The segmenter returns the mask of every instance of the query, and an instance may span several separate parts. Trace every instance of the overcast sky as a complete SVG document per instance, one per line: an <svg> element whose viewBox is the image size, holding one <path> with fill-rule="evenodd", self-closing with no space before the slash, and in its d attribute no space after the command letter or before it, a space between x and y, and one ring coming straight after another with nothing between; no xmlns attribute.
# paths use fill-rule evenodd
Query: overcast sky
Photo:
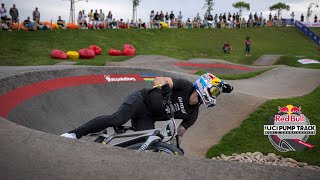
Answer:
<svg viewBox="0 0 320 180"><path fill-rule="evenodd" d="M61 15L64 20L69 20L70 4L70 0L0 0L0 2L5 4L8 12L15 2L20 14L20 19L24 19L28 16L32 16L32 12L36 6L38 7L41 14L41 21L56 20L58 15ZM173 11L177 16L178 11L182 11L183 19L192 18L199 12L202 18L205 11L202 7L203 7L205 0L141 0L140 6L138 8L138 18L145 20L149 20L149 15L151 10L167 12ZM116 19L122 18L126 20L132 18L132 0L88 0L88 2L84 1L76 3L76 18L79 10L85 9L87 14L90 9L102 9L106 15L108 11L112 11L113 15ZM269 8L270 6L279 2L283 2L291 6L290 12L284 11L282 16L285 18L289 18L292 11L295 11L295 19L300 19L302 12L306 17L307 8L311 2L320 2L319 0L243 0L246 2L250 3L251 9L250 11L244 11L243 14L246 18L249 12L262 12L265 18L270 13ZM215 0L216 3L212 14L228 12L234 13L238 11L232 7L233 2L237 2L240 0ZM313 8L312 20L315 14L320 18L320 8ZM275 15L275 12L271 13Z"/></svg>

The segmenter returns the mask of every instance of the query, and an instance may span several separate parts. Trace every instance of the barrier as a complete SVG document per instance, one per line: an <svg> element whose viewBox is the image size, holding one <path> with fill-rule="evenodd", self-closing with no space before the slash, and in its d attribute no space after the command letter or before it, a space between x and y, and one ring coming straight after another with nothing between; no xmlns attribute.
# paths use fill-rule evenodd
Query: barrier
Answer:
<svg viewBox="0 0 320 180"><path fill-rule="evenodd" d="M301 31L308 37L313 41L320 46L320 37L313 32L306 26L300 22L299 21L295 21L295 27L299 29Z"/></svg>

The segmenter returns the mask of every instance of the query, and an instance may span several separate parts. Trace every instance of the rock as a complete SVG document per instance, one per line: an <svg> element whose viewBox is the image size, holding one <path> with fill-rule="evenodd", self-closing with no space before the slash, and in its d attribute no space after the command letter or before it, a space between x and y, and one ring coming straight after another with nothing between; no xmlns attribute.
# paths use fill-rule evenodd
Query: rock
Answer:
<svg viewBox="0 0 320 180"><path fill-rule="evenodd" d="M255 154L255 159L258 160L262 159L261 158L261 157L258 153L256 156Z"/></svg>
<svg viewBox="0 0 320 180"><path fill-rule="evenodd" d="M276 157L276 154L272 153L268 153L268 155L266 156Z"/></svg>
<svg viewBox="0 0 320 180"><path fill-rule="evenodd" d="M211 158L214 160L217 160L217 158L215 157Z"/></svg>
<svg viewBox="0 0 320 180"><path fill-rule="evenodd" d="M233 152L232 156L236 156L240 154L234 153Z"/></svg>
<svg viewBox="0 0 320 180"><path fill-rule="evenodd" d="M217 160L222 160L219 155L218 157L217 155Z"/></svg>
<svg viewBox="0 0 320 180"><path fill-rule="evenodd" d="M297 161L291 158L287 158L287 161L293 163L297 163Z"/></svg>
<svg viewBox="0 0 320 180"><path fill-rule="evenodd" d="M241 156L240 155L236 155L235 158L235 160L240 160L241 158Z"/></svg>
<svg viewBox="0 0 320 180"><path fill-rule="evenodd" d="M244 156L245 156L245 153L242 153L239 155Z"/></svg>
<svg viewBox="0 0 320 180"><path fill-rule="evenodd" d="M250 159L246 159L245 162L248 163L252 163L252 160Z"/></svg>
<svg viewBox="0 0 320 180"><path fill-rule="evenodd" d="M255 152L254 151L253 156L257 156L258 155L262 156L264 155L260 152Z"/></svg>
<svg viewBox="0 0 320 180"><path fill-rule="evenodd" d="M253 154L251 152L247 152L246 155L251 156Z"/></svg>
<svg viewBox="0 0 320 180"><path fill-rule="evenodd" d="M277 158L276 156L268 156L270 155L266 156L266 161L270 162L274 162L278 159ZM270 153L269 152L269 154L270 154Z"/></svg>

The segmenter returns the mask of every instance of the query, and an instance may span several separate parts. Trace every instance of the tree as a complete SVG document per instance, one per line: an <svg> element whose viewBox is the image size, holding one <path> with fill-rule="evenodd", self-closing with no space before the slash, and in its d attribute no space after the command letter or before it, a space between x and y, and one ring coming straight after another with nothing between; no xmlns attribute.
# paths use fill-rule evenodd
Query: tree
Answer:
<svg viewBox="0 0 320 180"><path fill-rule="evenodd" d="M307 14L307 22L309 22L309 18L310 18L312 14L312 10L311 10L314 4L317 9L319 7L318 4L314 3L311 3L307 9L308 9Z"/></svg>
<svg viewBox="0 0 320 180"><path fill-rule="evenodd" d="M234 8L239 9L239 15L241 18L242 14L242 11L243 9L250 10L250 4L242 1L238 1L240 2L234 3L232 5Z"/></svg>
<svg viewBox="0 0 320 180"><path fill-rule="evenodd" d="M207 9L206 10L208 13L212 11L213 9L214 4L215 6L214 0L205 0L205 3L203 9Z"/></svg>
<svg viewBox="0 0 320 180"><path fill-rule="evenodd" d="M278 18L279 20L280 18L280 17L282 10L285 10L290 11L290 6L285 4L285 3L278 2L280 3L274 4L274 5L269 7L270 11L277 10Z"/></svg>
<svg viewBox="0 0 320 180"><path fill-rule="evenodd" d="M137 8L139 5L141 0L133 0L133 18L132 18L134 22L137 20Z"/></svg>

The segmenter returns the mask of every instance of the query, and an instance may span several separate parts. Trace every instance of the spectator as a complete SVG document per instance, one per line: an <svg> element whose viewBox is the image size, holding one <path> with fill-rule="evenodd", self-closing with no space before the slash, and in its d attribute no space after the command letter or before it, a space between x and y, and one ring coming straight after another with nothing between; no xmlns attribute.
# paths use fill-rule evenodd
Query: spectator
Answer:
<svg viewBox="0 0 320 180"><path fill-rule="evenodd" d="M236 21L236 16L234 12L232 17L233 21Z"/></svg>
<svg viewBox="0 0 320 180"><path fill-rule="evenodd" d="M269 21L273 20L272 19L272 15L270 11L269 17Z"/></svg>
<svg viewBox="0 0 320 180"><path fill-rule="evenodd" d="M66 29L66 26L65 21L61 19L61 16L58 16L58 18L57 22L58 26L62 29Z"/></svg>
<svg viewBox="0 0 320 180"><path fill-rule="evenodd" d="M204 21L207 22L208 14L208 12L205 12L204 17Z"/></svg>
<svg viewBox="0 0 320 180"><path fill-rule="evenodd" d="M173 11L171 11L170 16L170 21L173 21L175 19L175 15L174 15Z"/></svg>
<svg viewBox="0 0 320 180"><path fill-rule="evenodd" d="M105 15L102 10L103 9L100 9L99 20L102 22L106 21L105 20ZM111 17L111 19L112 19L112 18Z"/></svg>
<svg viewBox="0 0 320 180"><path fill-rule="evenodd" d="M141 19L139 19L138 22L138 27L139 29L143 28L146 29L146 24L144 21L143 23Z"/></svg>
<svg viewBox="0 0 320 180"><path fill-rule="evenodd" d="M109 11L107 16L106 19L106 27L113 29L111 28L116 27L116 23L117 22L113 21L113 15L111 11Z"/></svg>
<svg viewBox="0 0 320 180"><path fill-rule="evenodd" d="M40 20L40 11L39 13L38 8L37 6L33 12L33 20L35 21L37 18L39 22Z"/></svg>
<svg viewBox="0 0 320 180"><path fill-rule="evenodd" d="M316 24L318 20L317 19L317 15L315 15L314 17L314 21Z"/></svg>
<svg viewBox="0 0 320 180"><path fill-rule="evenodd" d="M165 17L165 21L169 26L169 21L170 17L167 11Z"/></svg>
<svg viewBox="0 0 320 180"><path fill-rule="evenodd" d="M6 15L7 11L5 7L5 5L3 2L1 5L0 12L1 16L1 20L6 20L7 19Z"/></svg>
<svg viewBox="0 0 320 180"><path fill-rule="evenodd" d="M163 22L164 22L164 17L165 17L162 11L160 13L160 21Z"/></svg>
<svg viewBox="0 0 320 180"><path fill-rule="evenodd" d="M100 17L98 12L96 9L93 17L94 18L93 25L94 30L95 29L99 29L98 24L99 26L99 17Z"/></svg>
<svg viewBox="0 0 320 180"><path fill-rule="evenodd" d="M213 20L214 20L212 15L209 11L208 13L207 20L208 28L211 28L213 24Z"/></svg>
<svg viewBox="0 0 320 180"><path fill-rule="evenodd" d="M252 12L250 12L249 17L248 21L249 20L253 19L252 18Z"/></svg>
<svg viewBox="0 0 320 180"><path fill-rule="evenodd" d="M170 22L170 28L177 28L177 19L172 19Z"/></svg>
<svg viewBox="0 0 320 180"><path fill-rule="evenodd" d="M117 28L118 27L118 23L115 19L114 17L109 23L108 26L110 29Z"/></svg>
<svg viewBox="0 0 320 180"><path fill-rule="evenodd" d="M182 28L183 26L182 21L183 17L181 11L179 11L178 20L178 25L177 23L178 28Z"/></svg>
<svg viewBox="0 0 320 180"><path fill-rule="evenodd" d="M17 9L15 4L12 5L14 6L10 9L10 13L12 21L13 22L17 22L19 17L18 9Z"/></svg>
<svg viewBox="0 0 320 180"><path fill-rule="evenodd" d="M78 20L77 18L78 22L78 25L80 29L83 29L85 27L84 24L82 17L82 11L79 11L78 16Z"/></svg>
<svg viewBox="0 0 320 180"><path fill-rule="evenodd" d="M93 11L91 8L91 10L88 14L88 22L91 23L92 23L94 19L93 15Z"/></svg>
<svg viewBox="0 0 320 180"><path fill-rule="evenodd" d="M37 29L38 30L45 30L49 29L45 24L45 23L40 22L39 19L36 19L34 22Z"/></svg>
<svg viewBox="0 0 320 180"><path fill-rule="evenodd" d="M238 20L240 20L240 15L239 17L238 11L236 15L236 20L240 21Z"/></svg>
<svg viewBox="0 0 320 180"><path fill-rule="evenodd" d="M278 19L277 15L275 13L274 18L274 20L277 21Z"/></svg>
<svg viewBox="0 0 320 180"><path fill-rule="evenodd" d="M82 13L82 20L85 26L86 29L88 26L86 19L87 21L87 15L85 14L85 10L83 10Z"/></svg>
<svg viewBox="0 0 320 180"><path fill-rule="evenodd" d="M219 17L219 22L222 22L222 14L220 14Z"/></svg>
<svg viewBox="0 0 320 180"><path fill-rule="evenodd" d="M131 28L137 28L137 25L132 19L129 25L130 27Z"/></svg>
<svg viewBox="0 0 320 180"><path fill-rule="evenodd" d="M12 27L12 23L11 19L6 16L8 15L6 15L2 18L0 26L1 31L3 29L9 31L11 31Z"/></svg>
<svg viewBox="0 0 320 180"><path fill-rule="evenodd" d="M34 28L34 23L30 21L30 17L26 17L28 18L24 21L24 27L29 29L31 32Z"/></svg>
<svg viewBox="0 0 320 180"><path fill-rule="evenodd" d="M230 12L229 11L228 17L228 21L231 21L231 17L232 17Z"/></svg>
<svg viewBox="0 0 320 180"><path fill-rule="evenodd" d="M216 13L214 19L214 24L216 25L218 22L218 15Z"/></svg>
<svg viewBox="0 0 320 180"><path fill-rule="evenodd" d="M192 27L192 23L189 17L186 22L186 25L188 29L191 29Z"/></svg>
<svg viewBox="0 0 320 180"><path fill-rule="evenodd" d="M304 22L304 16L302 12L301 17L301 22Z"/></svg>
<svg viewBox="0 0 320 180"><path fill-rule="evenodd" d="M160 16L158 12L156 12L156 14L153 21L154 21L154 25L156 28L160 28Z"/></svg>
<svg viewBox="0 0 320 180"><path fill-rule="evenodd" d="M294 23L294 19L295 15L293 11L291 14L291 25L295 24Z"/></svg>
<svg viewBox="0 0 320 180"><path fill-rule="evenodd" d="M241 26L242 28L246 28L247 26L247 22L244 17L243 19L242 17Z"/></svg>
<svg viewBox="0 0 320 180"><path fill-rule="evenodd" d="M224 23L225 22L226 22L227 19L226 14L225 12L222 17Z"/></svg>
<svg viewBox="0 0 320 180"><path fill-rule="evenodd" d="M233 49L232 48L229 41L228 40L225 44L224 42L223 48L222 48L225 54L226 53L231 53L229 52Z"/></svg>
<svg viewBox="0 0 320 180"><path fill-rule="evenodd" d="M152 10L150 14L150 21L152 22L153 21L155 17L154 10Z"/></svg>
<svg viewBox="0 0 320 180"><path fill-rule="evenodd" d="M250 56L250 52L251 44L250 37L247 37L245 42L246 50L246 56Z"/></svg>
<svg viewBox="0 0 320 180"><path fill-rule="evenodd" d="M261 11L259 18L261 22L262 18L263 20L263 16Z"/></svg>
<svg viewBox="0 0 320 180"><path fill-rule="evenodd" d="M254 20L255 22L258 21L258 16L256 11L254 15Z"/></svg>
<svg viewBox="0 0 320 180"><path fill-rule="evenodd" d="M150 14L150 27L153 28L155 22L154 21L155 17L154 10L152 10Z"/></svg>

